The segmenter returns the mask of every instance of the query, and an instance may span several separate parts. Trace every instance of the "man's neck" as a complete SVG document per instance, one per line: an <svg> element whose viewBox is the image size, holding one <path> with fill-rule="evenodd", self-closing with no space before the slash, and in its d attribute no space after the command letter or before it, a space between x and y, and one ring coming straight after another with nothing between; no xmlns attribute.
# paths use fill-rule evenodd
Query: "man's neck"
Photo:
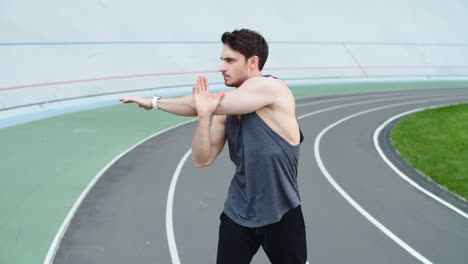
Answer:
<svg viewBox="0 0 468 264"><path fill-rule="evenodd" d="M263 75L261 71L257 71L255 72L254 72L250 74L249 73L248 79L256 77L262 77Z"/></svg>

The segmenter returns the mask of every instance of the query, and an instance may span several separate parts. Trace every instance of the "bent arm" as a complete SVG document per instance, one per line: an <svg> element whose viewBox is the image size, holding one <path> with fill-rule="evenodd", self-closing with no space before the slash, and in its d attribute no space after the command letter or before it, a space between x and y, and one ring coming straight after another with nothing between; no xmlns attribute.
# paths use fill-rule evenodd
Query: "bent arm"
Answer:
<svg viewBox="0 0 468 264"><path fill-rule="evenodd" d="M215 116L210 127L210 116L205 117L199 117L197 120L197 127L193 138L192 147L192 160L195 166L199 168L209 166L216 158L222 150L224 146L226 141L225 130L225 126L226 116Z"/></svg>

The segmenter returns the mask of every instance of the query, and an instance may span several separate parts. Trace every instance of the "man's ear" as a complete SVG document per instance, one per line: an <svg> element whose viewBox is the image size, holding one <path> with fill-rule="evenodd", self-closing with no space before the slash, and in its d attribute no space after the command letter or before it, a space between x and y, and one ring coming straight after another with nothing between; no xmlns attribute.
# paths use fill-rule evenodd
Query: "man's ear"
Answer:
<svg viewBox="0 0 468 264"><path fill-rule="evenodd" d="M259 59L258 56L254 56L250 58L249 67L252 67L250 68L254 69L258 68Z"/></svg>

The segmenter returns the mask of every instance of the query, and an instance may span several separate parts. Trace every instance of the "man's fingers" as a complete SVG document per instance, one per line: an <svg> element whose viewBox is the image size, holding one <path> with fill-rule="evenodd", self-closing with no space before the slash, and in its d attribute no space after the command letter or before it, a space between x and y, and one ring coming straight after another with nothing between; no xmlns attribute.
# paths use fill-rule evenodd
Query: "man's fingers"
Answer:
<svg viewBox="0 0 468 264"><path fill-rule="evenodd" d="M204 91L203 82L202 84L201 76L198 76L197 81L197 88L199 93Z"/></svg>
<svg viewBox="0 0 468 264"><path fill-rule="evenodd" d="M203 80L205 87L206 91L210 91L209 88L208 81L207 77L203 76Z"/></svg>
<svg viewBox="0 0 468 264"><path fill-rule="evenodd" d="M125 98L120 98L119 101L121 101L123 103L141 103L141 99L140 101L138 97L127 97Z"/></svg>

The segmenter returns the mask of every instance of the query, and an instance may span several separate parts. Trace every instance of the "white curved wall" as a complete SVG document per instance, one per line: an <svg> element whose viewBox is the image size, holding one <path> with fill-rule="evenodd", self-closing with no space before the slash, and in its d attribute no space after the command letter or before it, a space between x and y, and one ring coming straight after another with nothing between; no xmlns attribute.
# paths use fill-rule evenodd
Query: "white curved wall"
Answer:
<svg viewBox="0 0 468 264"><path fill-rule="evenodd" d="M41 109L37 106L17 108L23 105L107 93L141 94L162 93L140 89L177 86L167 91L180 92L188 91L200 71L213 83L221 83L220 74L216 72L221 48L219 38L223 32L245 27L260 31L270 43L271 53L264 72L289 80L302 78L312 82L324 79L348 80L382 78L468 78L468 34L466 34L468 1L460 0L436 1L373 0L281 1L225 1L203 0L199 1L99 0L66 1L52 0L36 1L0 1L0 117ZM117 94L76 100L74 103L86 103L119 98ZM66 101L54 105L67 105L73 102Z"/></svg>

